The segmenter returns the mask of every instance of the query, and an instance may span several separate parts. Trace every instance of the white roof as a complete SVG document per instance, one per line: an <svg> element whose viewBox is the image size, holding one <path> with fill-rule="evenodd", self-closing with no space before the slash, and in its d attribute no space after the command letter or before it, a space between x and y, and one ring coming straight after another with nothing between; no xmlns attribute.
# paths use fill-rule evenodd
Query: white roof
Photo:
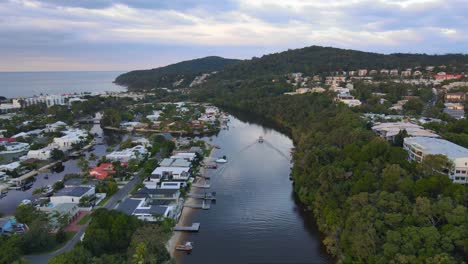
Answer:
<svg viewBox="0 0 468 264"><path fill-rule="evenodd" d="M418 125L412 123L404 122L391 122L389 123L381 123L376 125L372 127L372 130L381 132L382 131L386 131L385 136L388 137L397 135L401 130L406 130L408 134L408 135L418 137L416 136L433 137L438 137L440 136L436 134L429 130L426 130L422 127Z"/></svg>
<svg viewBox="0 0 468 264"><path fill-rule="evenodd" d="M190 168L188 167L158 167L150 174L161 174L165 172L170 172L173 174L180 174L184 172L189 172Z"/></svg>
<svg viewBox="0 0 468 264"><path fill-rule="evenodd" d="M434 138L426 137L410 137L404 139L405 144L414 145L419 148L426 154L432 155L441 154L446 156L450 159L463 158L468 158L468 149L443 139Z"/></svg>
<svg viewBox="0 0 468 264"><path fill-rule="evenodd" d="M10 171L15 169L21 166L20 163L21 162L14 162L12 163L7 164L3 165L0 165L0 170L8 170Z"/></svg>

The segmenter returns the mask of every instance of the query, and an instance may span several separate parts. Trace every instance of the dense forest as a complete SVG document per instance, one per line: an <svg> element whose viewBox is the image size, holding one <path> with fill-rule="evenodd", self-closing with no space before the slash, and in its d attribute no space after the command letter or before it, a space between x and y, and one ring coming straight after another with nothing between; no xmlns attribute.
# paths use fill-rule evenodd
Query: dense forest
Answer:
<svg viewBox="0 0 468 264"><path fill-rule="evenodd" d="M423 54L408 54L398 53L389 55L360 51L317 46L306 47L306 48L290 50L283 52L265 55L260 58L255 57L250 60L229 60L218 57L211 57L183 62L151 70L133 71L119 76L115 81L118 84L129 87L133 90L140 90L161 87L171 88L173 83L183 78L182 87L187 87L196 75L213 71L220 71L214 78L221 80L241 80L272 76L278 76L294 72L301 72L309 76L331 72L355 70L362 68L373 69L391 69L395 68L402 70L411 67L439 66L444 65L449 67L444 70L449 72L453 70L460 71L466 70L468 63L468 55L464 54L431 55Z"/></svg>
<svg viewBox="0 0 468 264"><path fill-rule="evenodd" d="M191 99L211 102L223 107L232 108L261 116L289 130L296 146L293 171L294 189L300 200L314 213L318 227L324 234L323 242L329 253L342 263L459 263L468 258L468 221L466 187L452 182L446 175L437 172L448 162L445 157L435 156L420 164L406 161L407 153L400 146L394 145L378 137L369 129L369 125L358 113L340 104L333 103L333 95L328 93L293 96L281 96L288 89L287 84L277 75L283 72L306 71L307 66L311 71L328 70L328 65L340 65L344 67L391 67L448 63L466 63L467 55L456 55L434 56L401 54L383 55L340 50L340 56L330 52L337 49L313 47L265 56L261 58L230 65L225 70L191 93ZM461 135L468 130L468 123L457 122L449 126L451 132ZM320 58L319 62L311 63L315 58ZM320 54L311 55L315 49Z"/></svg>
<svg viewBox="0 0 468 264"><path fill-rule="evenodd" d="M183 79L178 86L185 87L189 85L193 80L194 78L202 73L208 73L221 70L228 65L240 61L235 59L227 59L214 56L208 57L186 61L166 66L148 70L138 70L129 72L121 75L116 78L115 83L127 87L131 90L146 89L166 87L167 88L173 88L174 83Z"/></svg>

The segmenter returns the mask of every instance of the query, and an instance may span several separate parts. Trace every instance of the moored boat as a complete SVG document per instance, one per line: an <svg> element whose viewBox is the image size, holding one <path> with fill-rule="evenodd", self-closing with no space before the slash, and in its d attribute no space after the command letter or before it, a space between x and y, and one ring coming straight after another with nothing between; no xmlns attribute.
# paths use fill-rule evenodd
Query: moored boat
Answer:
<svg viewBox="0 0 468 264"><path fill-rule="evenodd" d="M184 244L178 245L176 246L176 250L185 251L190 251L193 249L193 245L192 242L187 242Z"/></svg>
<svg viewBox="0 0 468 264"><path fill-rule="evenodd" d="M263 137L261 135L258 139L259 144L260 143L263 143L264 141Z"/></svg>

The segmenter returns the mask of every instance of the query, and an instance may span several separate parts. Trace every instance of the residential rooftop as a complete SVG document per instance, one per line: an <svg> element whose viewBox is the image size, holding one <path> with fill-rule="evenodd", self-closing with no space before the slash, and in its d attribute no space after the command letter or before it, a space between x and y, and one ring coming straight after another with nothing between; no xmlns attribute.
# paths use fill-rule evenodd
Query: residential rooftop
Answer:
<svg viewBox="0 0 468 264"><path fill-rule="evenodd" d="M428 154L432 155L441 154L446 156L450 159L463 158L468 158L468 149L443 139L426 137L410 137L404 139L405 144L415 145L421 149L426 155Z"/></svg>

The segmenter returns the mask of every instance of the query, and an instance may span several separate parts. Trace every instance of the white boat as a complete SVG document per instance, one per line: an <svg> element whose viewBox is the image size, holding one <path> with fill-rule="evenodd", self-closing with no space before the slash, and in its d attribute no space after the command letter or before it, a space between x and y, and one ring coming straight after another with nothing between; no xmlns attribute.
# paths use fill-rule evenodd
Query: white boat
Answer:
<svg viewBox="0 0 468 264"><path fill-rule="evenodd" d="M259 143L263 143L264 141L263 137L261 135L258 140Z"/></svg>
<svg viewBox="0 0 468 264"><path fill-rule="evenodd" d="M192 242L186 242L185 244L179 245L176 246L176 250L185 251L191 251L193 249L193 245Z"/></svg>
<svg viewBox="0 0 468 264"><path fill-rule="evenodd" d="M227 159L225 158L220 158L215 161L217 163L227 163Z"/></svg>
<svg viewBox="0 0 468 264"><path fill-rule="evenodd" d="M19 204L22 205L28 205L32 204L32 201L28 199L23 199L25 200L21 200L23 201Z"/></svg>
<svg viewBox="0 0 468 264"><path fill-rule="evenodd" d="M53 187L50 185L46 185L48 186L45 186L42 192L43 195L47 196L51 196L53 193Z"/></svg>

